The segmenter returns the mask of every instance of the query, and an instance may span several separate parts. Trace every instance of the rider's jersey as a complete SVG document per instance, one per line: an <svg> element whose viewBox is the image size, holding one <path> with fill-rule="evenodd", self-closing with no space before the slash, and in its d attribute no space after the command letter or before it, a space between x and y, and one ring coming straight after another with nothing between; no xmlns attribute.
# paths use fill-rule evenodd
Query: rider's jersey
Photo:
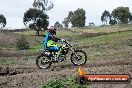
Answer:
<svg viewBox="0 0 132 88"><path fill-rule="evenodd" d="M45 39L43 43L45 48L49 47L50 46L54 46L56 44L53 42L59 42L61 39L54 37L52 33L48 32L47 31Z"/></svg>

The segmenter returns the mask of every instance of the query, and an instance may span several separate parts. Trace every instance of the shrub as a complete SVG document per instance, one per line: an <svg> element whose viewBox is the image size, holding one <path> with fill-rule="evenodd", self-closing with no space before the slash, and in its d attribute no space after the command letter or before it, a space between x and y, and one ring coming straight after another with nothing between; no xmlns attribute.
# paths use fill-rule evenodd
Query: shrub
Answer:
<svg viewBox="0 0 132 88"><path fill-rule="evenodd" d="M29 43L24 35L21 36L21 37L17 39L16 46L19 50L22 50L29 49Z"/></svg>
<svg viewBox="0 0 132 88"><path fill-rule="evenodd" d="M77 81L76 77L61 77L59 78L51 79L45 84L40 88L88 88L88 85L79 85L77 82Z"/></svg>

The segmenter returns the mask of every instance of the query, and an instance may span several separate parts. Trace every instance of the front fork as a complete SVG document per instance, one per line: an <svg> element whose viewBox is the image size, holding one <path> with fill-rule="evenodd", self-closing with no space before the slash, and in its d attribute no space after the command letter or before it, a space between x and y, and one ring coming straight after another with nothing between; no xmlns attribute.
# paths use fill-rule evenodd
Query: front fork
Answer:
<svg viewBox="0 0 132 88"><path fill-rule="evenodd" d="M75 56L78 57L76 54L74 49L70 48L70 49Z"/></svg>
<svg viewBox="0 0 132 88"><path fill-rule="evenodd" d="M74 54L77 60L80 60L78 55L76 54L74 49L70 48L70 49L72 52L72 54Z"/></svg>

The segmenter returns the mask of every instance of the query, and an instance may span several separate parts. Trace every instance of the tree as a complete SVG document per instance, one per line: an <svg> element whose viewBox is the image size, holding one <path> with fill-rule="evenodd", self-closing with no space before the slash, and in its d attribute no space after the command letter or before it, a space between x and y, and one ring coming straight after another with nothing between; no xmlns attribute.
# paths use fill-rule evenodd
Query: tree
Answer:
<svg viewBox="0 0 132 88"><path fill-rule="evenodd" d="M94 26L95 25L92 21L91 23L90 21L89 26Z"/></svg>
<svg viewBox="0 0 132 88"><path fill-rule="evenodd" d="M23 22L26 27L29 28L35 29L37 32L38 37L39 35L39 31L43 30L41 29L46 30L49 24L48 20L46 19L49 19L48 14L47 16L46 11L51 10L53 7L54 6L53 3L49 2L49 0L34 0L33 7L35 8L31 8L24 13Z"/></svg>
<svg viewBox="0 0 132 88"><path fill-rule="evenodd" d="M77 10L73 12L71 10L69 13L68 18L69 22L71 22L73 27L81 27L85 26L85 21L86 19L85 14L86 14L85 10L78 8Z"/></svg>
<svg viewBox="0 0 132 88"><path fill-rule="evenodd" d="M102 14L101 19L102 22L106 22L105 23L106 26L107 24L111 19L111 16L109 12L110 11L105 10Z"/></svg>
<svg viewBox="0 0 132 88"><path fill-rule="evenodd" d="M110 25L114 25L118 23L117 22L115 19L111 19L109 22Z"/></svg>
<svg viewBox="0 0 132 88"><path fill-rule="evenodd" d="M39 31L44 30L46 30L49 24L48 20L46 19L50 18L44 13L40 10L34 9L35 8L31 8L24 13L23 21L24 25L28 28L35 29L37 32L38 37L39 35Z"/></svg>
<svg viewBox="0 0 132 88"><path fill-rule="evenodd" d="M131 14L130 18L129 22L130 21L131 24L132 22L132 14Z"/></svg>
<svg viewBox="0 0 132 88"><path fill-rule="evenodd" d="M33 7L35 7L35 8L40 10L44 12L52 9L54 6L52 2L49 2L49 0L34 0Z"/></svg>
<svg viewBox="0 0 132 88"><path fill-rule="evenodd" d="M62 24L61 24L57 21L54 25L55 28L63 28Z"/></svg>
<svg viewBox="0 0 132 88"><path fill-rule="evenodd" d="M129 8L127 7L118 7L112 11L112 15L115 20L116 20L118 24L128 24L129 23L131 18L131 14Z"/></svg>
<svg viewBox="0 0 132 88"><path fill-rule="evenodd" d="M5 27L6 23L6 17L5 19L4 15L0 14L0 28Z"/></svg>
<svg viewBox="0 0 132 88"><path fill-rule="evenodd" d="M62 24L64 24L64 26L67 30L68 28L69 21L67 16L66 19L65 17L63 22L62 20Z"/></svg>

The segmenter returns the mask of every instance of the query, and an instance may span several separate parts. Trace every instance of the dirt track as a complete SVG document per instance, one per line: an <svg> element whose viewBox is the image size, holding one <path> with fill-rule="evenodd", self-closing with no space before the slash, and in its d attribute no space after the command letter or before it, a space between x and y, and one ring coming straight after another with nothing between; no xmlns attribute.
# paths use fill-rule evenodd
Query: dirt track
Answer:
<svg viewBox="0 0 132 88"><path fill-rule="evenodd" d="M57 77L63 76L74 75L72 76L76 75L77 71L77 67L73 66L70 62L70 64L62 64L65 63L65 62L57 64L51 67L53 68L48 70L48 71L40 69L35 65L35 61L33 59L30 63L26 63L18 65L5 67L1 67L0 70L0 88L36 88L40 87L43 83L47 81L49 78L59 76ZM111 73L116 74L127 74L129 73L132 77L132 58L119 58L121 59L117 59L109 60L108 59L102 60L94 60L88 61L86 65L84 66L90 75L91 74L101 74L99 73L107 74ZM90 88L125 88L132 88L132 81L131 84L96 84L89 84Z"/></svg>
<svg viewBox="0 0 132 88"><path fill-rule="evenodd" d="M48 71L41 69L38 68L35 64L35 59L33 59L27 62L26 61L18 65L8 65L0 66L0 88L38 88L50 78L58 76L58 77L63 76L71 76L71 75L75 76L77 73L77 67L72 64L73 63L65 62L53 65ZM118 74L128 74L128 72L131 76L132 78L132 47L127 45L126 46L127 41L120 41L118 44L118 42L114 45L110 45L108 44L96 46L94 45L89 47L87 46L83 47L87 54L88 55L93 55L87 57L92 57L92 59L87 61L87 63L84 67L88 72L88 74L111 74L109 73ZM132 88L132 82L129 84L93 84L87 85L91 88ZM18 56L16 60L21 56L25 56L24 55L19 55L17 53L13 53L11 54L7 52L5 54L5 51L3 55L3 53L0 53L3 57L5 56L9 56L9 57L18 55ZM33 55L35 53L30 53L29 51L29 55Z"/></svg>

